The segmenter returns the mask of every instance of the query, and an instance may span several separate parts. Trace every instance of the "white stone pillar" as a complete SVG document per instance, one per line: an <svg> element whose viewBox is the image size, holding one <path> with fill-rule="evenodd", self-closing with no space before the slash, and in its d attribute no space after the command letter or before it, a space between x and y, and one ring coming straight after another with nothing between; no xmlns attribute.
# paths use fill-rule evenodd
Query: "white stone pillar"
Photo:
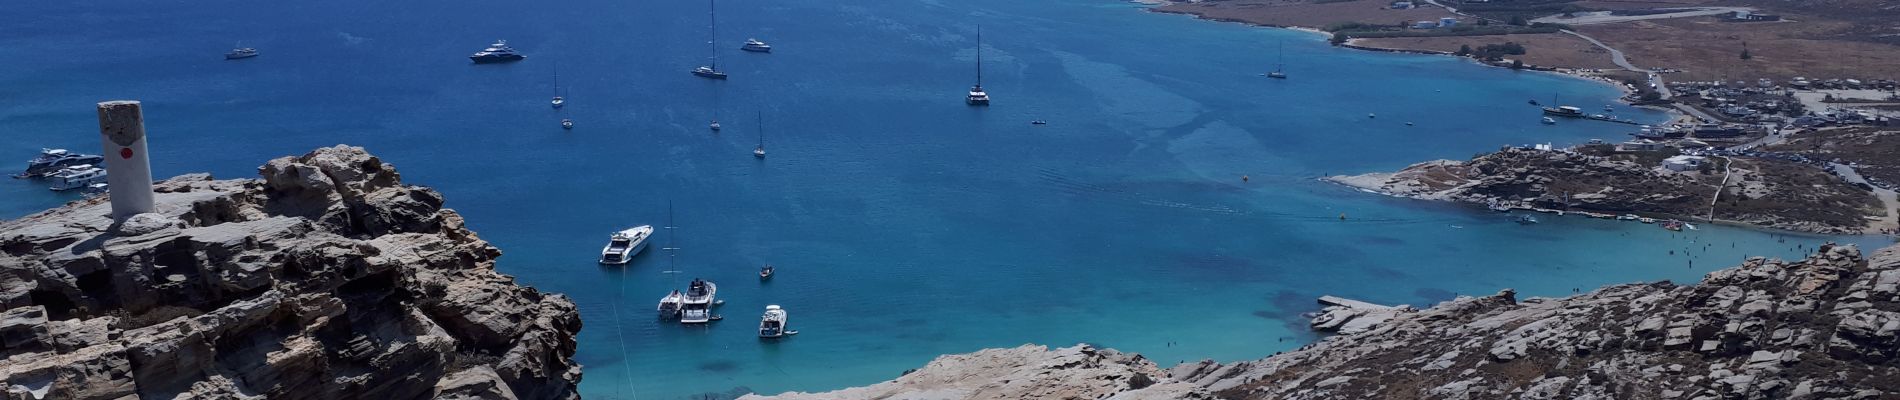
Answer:
<svg viewBox="0 0 1900 400"><path fill-rule="evenodd" d="M148 155L140 101L132 100L98 102L98 115L111 205L113 218L121 220L136 214L154 212L153 180Z"/></svg>

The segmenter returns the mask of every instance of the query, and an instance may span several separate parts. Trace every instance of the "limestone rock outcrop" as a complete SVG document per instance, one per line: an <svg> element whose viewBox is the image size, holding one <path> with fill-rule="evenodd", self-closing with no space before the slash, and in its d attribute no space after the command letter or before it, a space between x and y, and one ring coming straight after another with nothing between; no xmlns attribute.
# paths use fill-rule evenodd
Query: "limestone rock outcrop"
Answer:
<svg viewBox="0 0 1900 400"><path fill-rule="evenodd" d="M1007 349L989 349L970 354L941 356L921 369L908 372L896 380L870 386L823 393L788 393L768 398L795 400L802 399L866 400L875 399L1097 399L1112 394L1142 389L1154 384L1166 372L1141 356L1081 345L1051 350L1044 346L1028 345ZM760 399L768 397L748 396L740 399Z"/></svg>
<svg viewBox="0 0 1900 400"><path fill-rule="evenodd" d="M1790 261L1753 258L1736 267L1711 272L1697 285L1678 285L1667 282L1616 285L1565 298L1519 298L1508 290L1493 296L1459 298L1413 312L1401 312L1356 334L1331 336L1296 350L1253 361L1224 364L1207 361L1177 365L1140 388L1095 376L1127 377L1128 369L1112 363L1080 366L1089 370L1049 370L1062 357L1058 352L988 350L964 356L947 356L905 377L876 385L830 393L849 398L969 399L1014 399L1022 396L984 388L1024 381L1050 387L1094 385L1095 390L1064 398L1168 399L1189 398L1262 399L1900 399L1900 245L1865 258L1857 247L1826 245L1804 260Z"/></svg>
<svg viewBox="0 0 1900 400"><path fill-rule="evenodd" d="M261 179L213 180L204 175L186 175L156 185L157 212L113 222L104 198L89 199L0 224L0 382L6 399L109 399L132 398L410 399L415 398L572 399L582 372L572 358L581 325L575 305L565 297L524 287L493 269L500 251L475 235L433 189L403 185L394 168L356 147L339 146L273 160L259 169Z"/></svg>

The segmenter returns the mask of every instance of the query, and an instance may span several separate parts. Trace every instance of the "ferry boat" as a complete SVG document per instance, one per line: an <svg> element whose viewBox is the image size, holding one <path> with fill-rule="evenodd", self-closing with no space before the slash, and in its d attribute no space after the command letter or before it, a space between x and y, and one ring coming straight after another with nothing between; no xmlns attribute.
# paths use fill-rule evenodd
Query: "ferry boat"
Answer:
<svg viewBox="0 0 1900 400"><path fill-rule="evenodd" d="M1544 115L1569 118L1582 118L1587 115L1579 108L1574 106L1561 106L1557 107L1542 107Z"/></svg>
<svg viewBox="0 0 1900 400"><path fill-rule="evenodd" d="M780 338L785 336L794 335L798 332L787 329L788 315L784 309L777 305L768 305L765 312L762 317L759 329L759 337L766 339Z"/></svg>
<svg viewBox="0 0 1900 400"><path fill-rule="evenodd" d="M696 279L690 283L681 300L680 323L685 324L703 324L718 319L711 311L711 307L717 304L715 298L717 289L714 283L700 279Z"/></svg>
<svg viewBox="0 0 1900 400"><path fill-rule="evenodd" d="M600 264L615 265L625 265L635 256L645 249L648 240L655 229L649 225L642 225L613 233L610 238L610 242L603 248L599 262Z"/></svg>
<svg viewBox="0 0 1900 400"><path fill-rule="evenodd" d="M976 79L975 83L969 91L966 97L966 104L973 106L986 106L990 104L990 99L986 91L981 87L982 69L982 52L981 29L979 26L977 34L976 61Z"/></svg>
<svg viewBox="0 0 1900 400"><path fill-rule="evenodd" d="M770 45L765 42L755 39L748 39L740 49L744 51L766 53L771 52L772 48Z"/></svg>
<svg viewBox="0 0 1900 400"><path fill-rule="evenodd" d="M51 181L50 189L54 191L64 191L87 188L96 183L106 182L107 170L89 165L76 165L67 167L47 176Z"/></svg>
<svg viewBox="0 0 1900 400"><path fill-rule="evenodd" d="M15 178L39 178L57 172L66 167L103 163L103 157L98 155L92 155L73 153L63 149L42 149L41 154L37 157L29 161L26 170Z"/></svg>
<svg viewBox="0 0 1900 400"><path fill-rule="evenodd" d="M258 51L254 48L244 47L238 47L224 54L225 60L235 60L255 57L259 55Z"/></svg>
<svg viewBox="0 0 1900 400"><path fill-rule="evenodd" d="M680 291L675 290L663 297L658 304L657 310L661 318L680 318L681 307L684 296Z"/></svg>
<svg viewBox="0 0 1900 400"><path fill-rule="evenodd" d="M477 64L511 62L526 58L507 45L506 40L498 40L487 48L468 56L472 61Z"/></svg>

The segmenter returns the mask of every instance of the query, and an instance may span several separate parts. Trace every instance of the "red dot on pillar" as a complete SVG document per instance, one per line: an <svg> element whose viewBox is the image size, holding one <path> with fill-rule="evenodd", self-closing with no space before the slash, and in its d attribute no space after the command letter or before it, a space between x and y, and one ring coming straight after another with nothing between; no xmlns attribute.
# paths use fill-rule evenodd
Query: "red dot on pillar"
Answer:
<svg viewBox="0 0 1900 400"><path fill-rule="evenodd" d="M122 148L118 154L124 159L130 159L133 155L133 151L128 148Z"/></svg>

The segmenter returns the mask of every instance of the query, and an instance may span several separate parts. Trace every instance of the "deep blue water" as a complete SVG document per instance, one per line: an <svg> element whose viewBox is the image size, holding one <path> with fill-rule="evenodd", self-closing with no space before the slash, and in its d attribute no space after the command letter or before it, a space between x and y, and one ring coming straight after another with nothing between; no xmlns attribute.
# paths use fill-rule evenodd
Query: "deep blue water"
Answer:
<svg viewBox="0 0 1900 400"><path fill-rule="evenodd" d="M500 268L532 286L574 297L586 323L577 357L587 368L582 390L591 399L680 398L705 393L833 389L889 379L940 354L1033 343L1093 343L1146 354L1157 361L1254 359L1312 340L1299 316L1322 293L1414 305L1512 287L1527 295L1560 295L1605 284L1668 279L1686 282L1749 255L1792 256L1823 240L1717 227L1681 235L1638 224L1554 217L1529 228L1471 207L1378 197L1314 181L1315 176L1394 169L1430 158L1462 158L1503 145L1622 138L1626 127L1583 122L1542 127L1524 99L1553 97L1594 109L1619 95L1612 88L1578 79L1481 67L1447 57L1366 53L1330 48L1320 36L1155 14L1112 0L1011 1L732 0L721 3L720 60L731 81L711 82L686 74L707 56L703 2L340 1L308 3L154 0L11 3L0 38L0 160L29 158L42 146L97 151L93 103L121 97L145 101L157 176L208 170L219 177L250 177L264 160L337 143L365 146L403 171L406 182L437 187L483 237L505 250ZM607 233L634 224L664 225L668 203L676 209L679 276L669 274L659 244L625 268L602 268L592 262ZM651 312L656 299L691 276L720 282L726 320L704 329L657 322ZM70 201L29 181L0 181L0 217L15 217ZM800 336L772 344L754 338L755 319L765 304L785 305ZM989 109L965 107L977 24L983 24ZM516 64L471 66L463 56L501 37L531 57ZM558 113L546 105L557 63L570 105ZM239 40L264 52L256 59L226 63L219 55ZM753 160L757 113L766 118L770 159ZM1291 80L1261 79L1283 42ZM747 36L771 41L778 50L766 56L736 50ZM766 261L780 266L777 279L761 285L753 274ZM713 135L703 127L716 108L728 129ZM562 132L556 121L573 117L580 127ZM1626 110L1646 122L1664 116Z"/></svg>

